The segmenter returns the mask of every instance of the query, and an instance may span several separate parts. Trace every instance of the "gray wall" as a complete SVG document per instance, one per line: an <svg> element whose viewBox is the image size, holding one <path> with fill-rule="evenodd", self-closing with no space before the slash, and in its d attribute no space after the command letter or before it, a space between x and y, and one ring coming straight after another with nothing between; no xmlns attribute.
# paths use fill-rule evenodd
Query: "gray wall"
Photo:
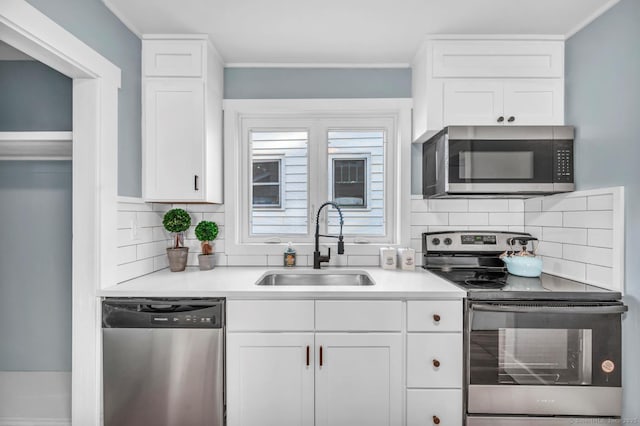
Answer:
<svg viewBox="0 0 640 426"><path fill-rule="evenodd" d="M640 351L640 263L637 258L640 251L640 170L638 163L640 156L640 27L640 2L636 0L622 0L619 4L567 41L566 48L566 123L577 126L576 143L577 185L579 189L624 185L626 196L626 291L625 302L630 306L623 323L623 355L624 419L640 419L640 366L637 362Z"/></svg>
<svg viewBox="0 0 640 426"><path fill-rule="evenodd" d="M41 63L36 61L0 61L0 126L0 131L72 131L72 80Z"/></svg>
<svg viewBox="0 0 640 426"><path fill-rule="evenodd" d="M375 69L369 68L226 68L224 74L224 99L290 99L313 98L411 98L411 70L406 68Z"/></svg>
<svg viewBox="0 0 640 426"><path fill-rule="evenodd" d="M72 183L71 162L30 162L0 161L0 341L0 371L71 371L71 295Z"/></svg>
<svg viewBox="0 0 640 426"><path fill-rule="evenodd" d="M120 68L122 72L122 87L119 94L118 165L118 194L125 196L141 196L141 41L132 33L108 10L101 0L26 0L32 5Z"/></svg>

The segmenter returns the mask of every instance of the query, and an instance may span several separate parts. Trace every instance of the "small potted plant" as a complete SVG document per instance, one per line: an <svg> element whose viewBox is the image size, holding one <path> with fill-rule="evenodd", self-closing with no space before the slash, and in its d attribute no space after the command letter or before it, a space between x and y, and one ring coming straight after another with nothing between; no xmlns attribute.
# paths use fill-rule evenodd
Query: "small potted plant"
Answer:
<svg viewBox="0 0 640 426"><path fill-rule="evenodd" d="M214 268L214 251L211 242L216 239L218 235L218 227L215 222L207 221L200 221L195 229L196 238L201 242L202 254L198 255L199 266L200 270L210 270Z"/></svg>
<svg viewBox="0 0 640 426"><path fill-rule="evenodd" d="M176 208L166 212L163 218L163 225L166 230L172 234L172 247L167 248L167 252L170 270L174 272L184 271L187 263L188 255L188 247L184 247L184 232L188 229L191 224L191 217L185 210Z"/></svg>

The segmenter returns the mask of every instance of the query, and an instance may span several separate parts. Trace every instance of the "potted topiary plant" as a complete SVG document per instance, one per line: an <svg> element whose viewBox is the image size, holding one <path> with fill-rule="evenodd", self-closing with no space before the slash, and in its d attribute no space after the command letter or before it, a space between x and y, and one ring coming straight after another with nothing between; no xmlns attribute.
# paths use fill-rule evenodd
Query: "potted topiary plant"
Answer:
<svg viewBox="0 0 640 426"><path fill-rule="evenodd" d="M210 270L214 268L214 251L211 242L217 238L218 234L218 227L215 222L207 221L200 221L195 229L196 238L201 242L202 254L198 255L198 259L200 270Z"/></svg>
<svg viewBox="0 0 640 426"><path fill-rule="evenodd" d="M163 218L163 225L166 230L172 234L172 247L167 248L167 252L170 270L173 272L184 271L187 263L188 255L188 247L184 247L184 232L188 229L191 224L191 217L185 210L176 208L166 212Z"/></svg>

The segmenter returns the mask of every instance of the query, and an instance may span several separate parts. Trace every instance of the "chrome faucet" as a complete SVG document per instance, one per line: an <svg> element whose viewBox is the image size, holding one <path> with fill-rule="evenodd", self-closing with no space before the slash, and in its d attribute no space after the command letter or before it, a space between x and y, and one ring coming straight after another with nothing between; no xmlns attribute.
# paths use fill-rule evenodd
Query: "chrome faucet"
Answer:
<svg viewBox="0 0 640 426"><path fill-rule="evenodd" d="M330 258L330 248L328 248L328 252L326 256L321 255L319 245L319 237L338 238L338 254L344 254L344 244L342 232L343 223L344 223L342 212L338 204L334 202L329 201L322 204L319 208L316 217L315 242L314 258L313 269L320 269L323 262L329 262ZM340 231L339 236L329 235L323 235L319 234L319 217L322 209L329 205L330 205L336 208L340 217Z"/></svg>

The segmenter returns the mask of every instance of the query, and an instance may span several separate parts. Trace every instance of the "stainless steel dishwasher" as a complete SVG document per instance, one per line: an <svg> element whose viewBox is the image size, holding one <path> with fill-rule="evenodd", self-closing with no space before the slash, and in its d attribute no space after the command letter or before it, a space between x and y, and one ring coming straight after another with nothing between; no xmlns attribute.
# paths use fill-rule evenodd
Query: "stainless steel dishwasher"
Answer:
<svg viewBox="0 0 640 426"><path fill-rule="evenodd" d="M103 398L104 426L223 426L225 421L224 380L224 326L225 312L223 299L105 299L102 304L103 354Z"/></svg>

